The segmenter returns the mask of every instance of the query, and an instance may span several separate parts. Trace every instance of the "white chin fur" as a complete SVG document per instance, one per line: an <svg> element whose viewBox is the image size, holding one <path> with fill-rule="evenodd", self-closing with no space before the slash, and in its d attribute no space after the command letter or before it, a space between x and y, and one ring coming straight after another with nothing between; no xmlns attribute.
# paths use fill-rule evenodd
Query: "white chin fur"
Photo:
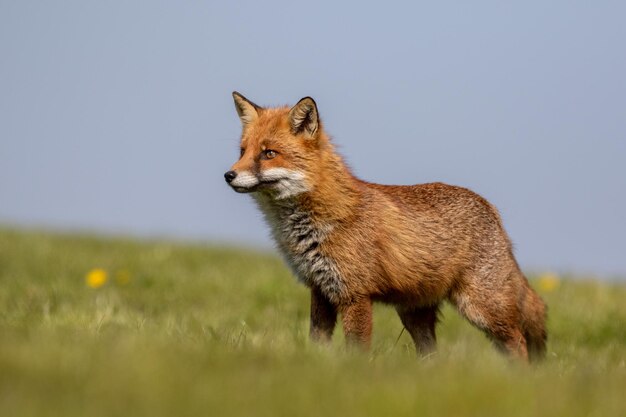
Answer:
<svg viewBox="0 0 626 417"><path fill-rule="evenodd" d="M271 168L260 173L261 181L278 181L271 187L278 192L276 199L284 199L292 197L310 190L306 182L304 173L300 171L285 169L287 168Z"/></svg>

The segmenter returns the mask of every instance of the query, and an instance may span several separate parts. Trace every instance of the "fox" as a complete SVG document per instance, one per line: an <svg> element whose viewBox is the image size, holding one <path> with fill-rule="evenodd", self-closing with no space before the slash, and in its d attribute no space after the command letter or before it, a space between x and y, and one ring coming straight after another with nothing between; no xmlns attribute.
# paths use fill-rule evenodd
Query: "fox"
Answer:
<svg viewBox="0 0 626 417"><path fill-rule="evenodd" d="M436 326L443 301L451 303L462 316L487 335L497 349L506 355L527 362L541 359L546 353L546 305L530 285L515 259L511 243L497 209L485 199L469 189L437 182L413 185L382 185L361 180L354 175L336 150L320 119L316 102L310 97L304 97L293 106L261 107L235 91L232 95L242 128L239 158L224 175L227 184L237 193L250 193L267 222L278 250L297 279L310 289L310 338L313 342L330 343L339 315L347 344L368 350L372 342L372 303L379 302L394 306L402 324L411 337L419 355L430 356L436 349Z"/></svg>

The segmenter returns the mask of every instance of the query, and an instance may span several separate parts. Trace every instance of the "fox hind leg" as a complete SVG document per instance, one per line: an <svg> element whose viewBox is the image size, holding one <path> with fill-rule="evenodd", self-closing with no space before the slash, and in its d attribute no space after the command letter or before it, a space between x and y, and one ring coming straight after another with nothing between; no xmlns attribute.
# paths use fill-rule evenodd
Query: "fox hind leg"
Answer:
<svg viewBox="0 0 626 417"><path fill-rule="evenodd" d="M497 349L513 357L517 357L524 361L528 361L527 341L522 326L522 317L514 297L504 297L502 293L491 297L469 291L452 293L450 300L461 314L473 324L486 333Z"/></svg>
<svg viewBox="0 0 626 417"><path fill-rule="evenodd" d="M400 318L402 323L413 339L417 352L421 355L425 356L436 350L436 340L435 327L438 320L439 305L425 307L415 307L397 306L396 309Z"/></svg>
<svg viewBox="0 0 626 417"><path fill-rule="evenodd" d="M546 349L546 343L547 335L545 326L546 324L546 305L536 292L527 284L521 306L524 319L525 335L527 341L529 358L532 361L539 361L545 357Z"/></svg>

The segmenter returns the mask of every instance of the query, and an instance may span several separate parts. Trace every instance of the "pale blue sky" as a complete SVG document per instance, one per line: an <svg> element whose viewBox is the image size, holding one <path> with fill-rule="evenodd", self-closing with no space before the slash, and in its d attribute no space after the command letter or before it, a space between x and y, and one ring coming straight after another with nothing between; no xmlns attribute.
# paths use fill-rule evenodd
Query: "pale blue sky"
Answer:
<svg viewBox="0 0 626 417"><path fill-rule="evenodd" d="M229 92L236 89L259 104L292 104L307 94L315 98L326 127L356 174L370 181L401 184L441 181L470 187L499 206L523 268L626 275L626 27L624 2L539 1L535 2L387 2L376 5L353 2L58 1L0 1L0 223L152 236L168 236L269 246L268 232L250 198L230 191L222 176L238 155L239 124Z"/></svg>

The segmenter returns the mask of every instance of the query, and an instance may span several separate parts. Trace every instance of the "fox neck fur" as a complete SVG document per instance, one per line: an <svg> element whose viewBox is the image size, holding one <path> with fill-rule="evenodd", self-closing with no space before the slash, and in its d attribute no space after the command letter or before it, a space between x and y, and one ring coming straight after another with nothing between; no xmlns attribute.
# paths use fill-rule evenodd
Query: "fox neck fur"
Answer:
<svg viewBox="0 0 626 417"><path fill-rule="evenodd" d="M314 180L315 185L308 192L284 199L278 199L274 193L260 192L253 195L258 205L271 229L272 235L282 255L293 272L300 281L309 287L315 287L327 296L330 301L337 302L346 298L346 287L338 267L331 257L327 256L321 248L337 227L341 228L343 223L354 218L361 200L357 179L352 175L339 156L332 152L330 144L325 151L331 154L321 160L320 177Z"/></svg>

